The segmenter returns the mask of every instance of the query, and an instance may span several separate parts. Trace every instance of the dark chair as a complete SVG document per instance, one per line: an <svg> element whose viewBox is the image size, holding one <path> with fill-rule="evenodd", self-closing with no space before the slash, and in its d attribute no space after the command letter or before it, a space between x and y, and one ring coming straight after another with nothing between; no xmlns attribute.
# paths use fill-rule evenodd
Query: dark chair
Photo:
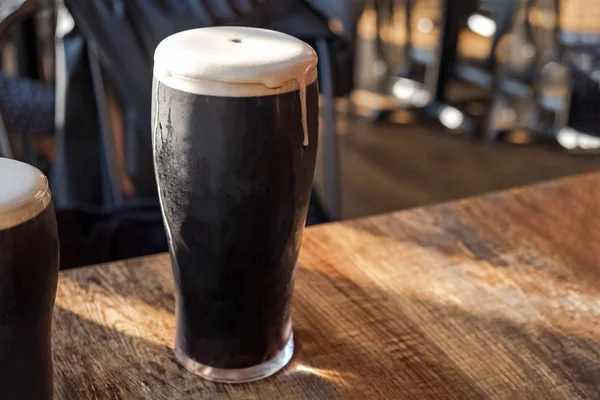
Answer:
<svg viewBox="0 0 600 400"><path fill-rule="evenodd" d="M46 134L52 134L54 130L43 121L48 112L52 112L54 106L48 102L50 89L32 80L0 76L0 157L16 157L24 161L35 163L27 138L22 136L23 134L38 133L42 130ZM51 10L52 4L50 0L12 0L0 3L0 48L4 48L9 36L20 23L40 12ZM27 113L26 107L31 109L30 118L24 117L23 112ZM21 148L14 151L11 141Z"/></svg>
<svg viewBox="0 0 600 400"><path fill-rule="evenodd" d="M48 167L48 161L41 158L33 145L34 140L41 137L52 137L54 133L54 117L55 105L54 90L52 86L39 81L24 77L10 77L0 74L0 122L2 137L0 149L6 150L0 156L18 159L37 166L47 173Z"/></svg>

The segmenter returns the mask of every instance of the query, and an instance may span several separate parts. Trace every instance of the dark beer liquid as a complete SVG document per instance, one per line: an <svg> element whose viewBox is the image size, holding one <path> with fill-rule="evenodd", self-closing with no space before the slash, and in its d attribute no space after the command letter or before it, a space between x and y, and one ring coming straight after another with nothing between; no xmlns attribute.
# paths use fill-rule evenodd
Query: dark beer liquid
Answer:
<svg viewBox="0 0 600 400"><path fill-rule="evenodd" d="M290 308L295 268L308 206L316 157L318 116L308 112L309 146L305 148L299 91L263 97L217 97L186 93L157 82L155 153L157 176L166 225L170 237L177 298L177 347L197 362L216 368L243 368L258 365L273 358L283 349L291 334ZM314 83L307 88L306 100L309 111L317 108L318 86Z"/></svg>
<svg viewBox="0 0 600 400"><path fill-rule="evenodd" d="M51 399L53 390L52 379L52 362L50 341L52 314L58 277L58 242L54 217L54 209L51 205L35 217L19 225L0 231L0 399L22 399L26 400Z"/></svg>

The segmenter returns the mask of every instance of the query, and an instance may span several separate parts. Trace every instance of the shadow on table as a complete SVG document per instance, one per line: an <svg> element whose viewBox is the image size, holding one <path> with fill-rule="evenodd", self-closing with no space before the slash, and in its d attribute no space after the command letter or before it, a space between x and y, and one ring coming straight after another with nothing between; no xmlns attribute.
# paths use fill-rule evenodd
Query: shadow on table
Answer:
<svg viewBox="0 0 600 400"><path fill-rule="evenodd" d="M476 261L484 261L496 267L509 267L515 260L532 264L540 259L535 255L546 255L564 262L581 277L600 280L600 273L595 252L591 250L590 239L598 236L598 221L600 217L597 196L588 195L597 191L596 183L590 180L585 190L577 190L576 186L563 182L548 182L537 185L534 189L515 189L509 193L503 192L489 194L482 198L445 203L406 211L349 222L345 228L363 233L376 239L370 239L375 243L381 238L379 245L383 246L386 240L395 241L404 252L416 249L426 249L447 256L467 257Z"/></svg>
<svg viewBox="0 0 600 400"><path fill-rule="evenodd" d="M467 255L477 260L485 260L497 266L506 267L507 263L500 257L504 250L502 246L486 237L486 232L466 221L465 216L461 214L459 205L453 203L446 203L429 207L425 209L415 209L404 212L400 212L391 217L387 215L353 221L348 228L360 231L369 235L415 246L421 249L428 249L449 256L463 256Z"/></svg>
<svg viewBox="0 0 600 400"><path fill-rule="evenodd" d="M564 326L550 325L543 319L523 322L513 318L515 310L488 312L484 306L465 309L436 298L428 298L411 295L393 298L379 288L355 283L341 276L330 276L323 272L301 268L302 281L326 293L331 305L314 304L309 296L298 291L295 295L296 315L303 314L305 318L296 318L295 332L301 347L295 357L307 370L333 377L337 382L342 398L395 398L436 399L539 398L552 399L575 398L600 398L600 327L584 304L579 310L564 311Z"/></svg>
<svg viewBox="0 0 600 400"><path fill-rule="evenodd" d="M124 333L117 322L112 327L96 323L57 306L54 314L53 343L56 400L116 399L133 400L139 399L168 400L197 398L210 399L274 399L334 399L338 397L335 385L325 378L296 369L293 365L270 378L249 384L227 385L207 381L186 371L176 363L171 346L144 338L145 331Z"/></svg>
<svg viewBox="0 0 600 400"><path fill-rule="evenodd" d="M562 205L569 197L562 198L560 203L544 207L540 199L523 193L510 196L500 193L487 196L486 201L472 201L442 204L424 209L353 221L343 228L352 239L343 244L348 247L360 248L362 255L390 259L399 264L412 262L412 256L417 262L427 260L435 265L456 265L466 262L472 265L479 264L480 268L494 267L500 275L505 270L544 274L546 279L558 282L570 281L582 287L591 294L600 294L600 270L592 238L600 236L597 214L600 208L590 205L590 213L585 208ZM559 193L551 184L547 184L548 190Z"/></svg>

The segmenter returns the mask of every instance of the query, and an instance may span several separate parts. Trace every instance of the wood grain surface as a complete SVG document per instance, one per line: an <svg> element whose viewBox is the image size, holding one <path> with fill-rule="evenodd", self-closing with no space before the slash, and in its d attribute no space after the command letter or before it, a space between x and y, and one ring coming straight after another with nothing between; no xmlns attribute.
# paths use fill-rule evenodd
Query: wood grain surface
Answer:
<svg viewBox="0 0 600 400"><path fill-rule="evenodd" d="M268 379L250 384L234 385L208 383L177 366L172 351L174 332L174 300L169 258L164 255L62 272L55 310L54 339L55 385L58 399L460 399L600 399L600 173L543 184L539 186L415 210L307 229L298 266L293 316L298 349L292 362L285 370Z"/></svg>

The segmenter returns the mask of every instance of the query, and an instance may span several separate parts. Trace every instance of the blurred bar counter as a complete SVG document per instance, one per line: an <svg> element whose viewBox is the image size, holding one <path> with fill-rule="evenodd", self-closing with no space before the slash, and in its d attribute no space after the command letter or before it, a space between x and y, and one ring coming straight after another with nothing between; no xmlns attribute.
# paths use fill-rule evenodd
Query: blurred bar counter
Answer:
<svg viewBox="0 0 600 400"><path fill-rule="evenodd" d="M442 127L422 121L416 124L400 125L389 122L374 122L354 115L338 120L338 129L341 164L342 214L344 218L358 217L467 197L577 174L600 170L600 157L592 155L580 156L569 155L557 145L527 145L528 136L515 133L512 137L513 143L497 143L492 145L482 141L472 141L450 135ZM409 113L399 112L392 117L407 121L414 116ZM322 185L321 174L317 171L317 186Z"/></svg>

